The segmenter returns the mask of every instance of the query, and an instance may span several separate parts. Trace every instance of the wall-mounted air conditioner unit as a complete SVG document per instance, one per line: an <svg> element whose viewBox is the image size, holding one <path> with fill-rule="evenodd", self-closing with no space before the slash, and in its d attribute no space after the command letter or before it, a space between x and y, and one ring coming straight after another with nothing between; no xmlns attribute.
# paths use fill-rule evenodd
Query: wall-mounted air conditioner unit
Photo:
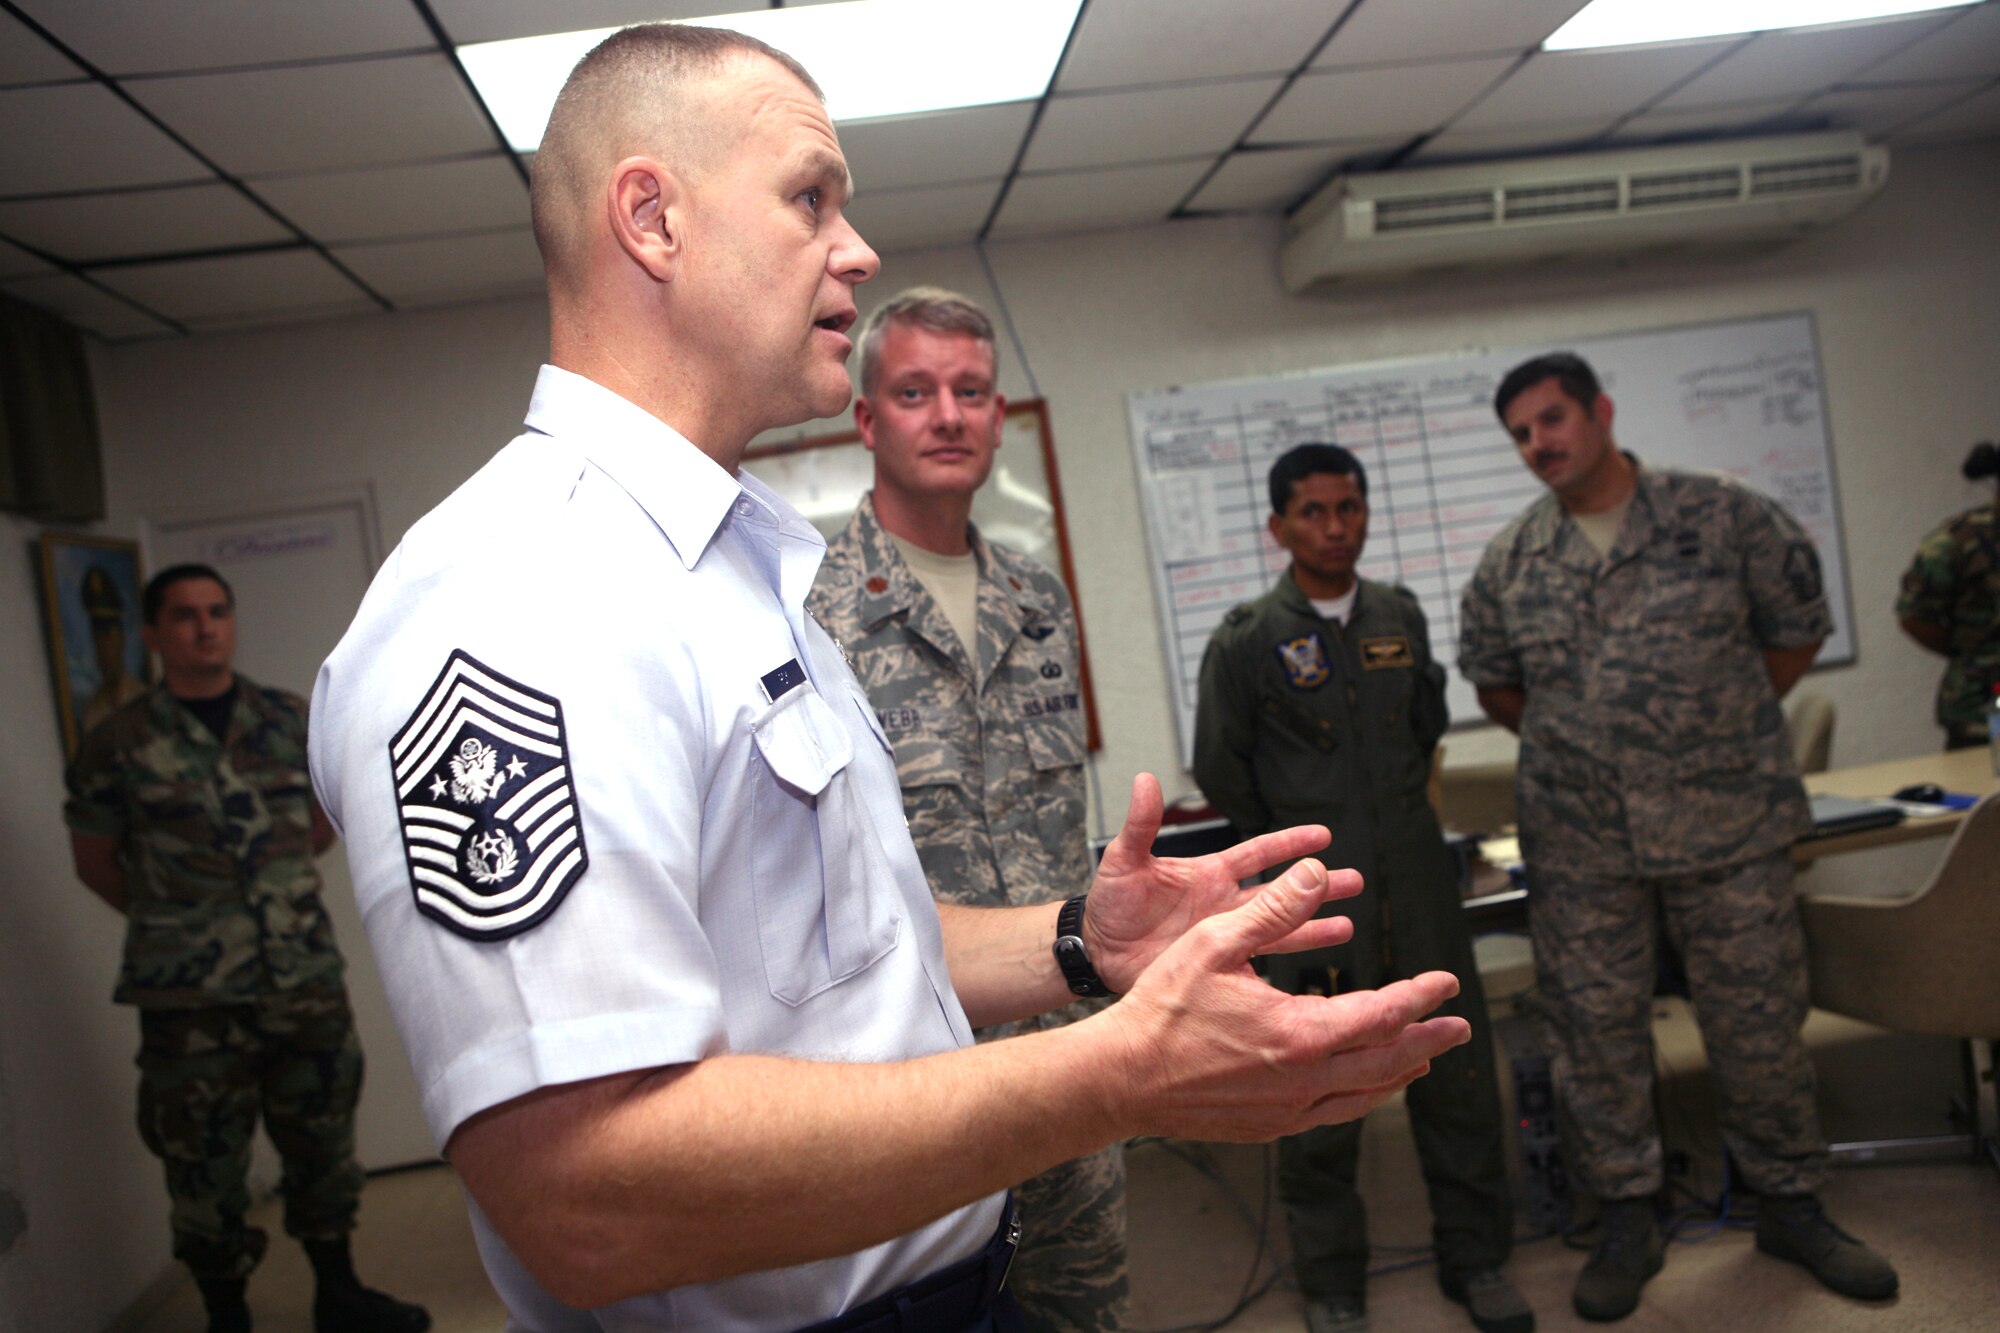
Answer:
<svg viewBox="0 0 2000 1333"><path fill-rule="evenodd" d="M1346 279L1402 275L1449 268L1687 246L1737 245L1788 239L1845 216L1879 189L1888 175L1887 149L1866 144L1857 133L1837 132L1488 162L1336 177L1291 218L1279 258L1284 285L1294 293Z"/></svg>

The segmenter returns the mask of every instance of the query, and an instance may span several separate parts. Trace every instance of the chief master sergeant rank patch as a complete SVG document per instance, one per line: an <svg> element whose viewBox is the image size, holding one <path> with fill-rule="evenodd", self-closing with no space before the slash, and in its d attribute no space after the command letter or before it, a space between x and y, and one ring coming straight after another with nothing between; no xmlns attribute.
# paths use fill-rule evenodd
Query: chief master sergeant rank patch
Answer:
<svg viewBox="0 0 2000 1333"><path fill-rule="evenodd" d="M417 907L426 916L473 940L498 940L526 931L552 913L589 864L572 781L559 701L496 672L456 649L420 704L389 744L406 857Z"/></svg>

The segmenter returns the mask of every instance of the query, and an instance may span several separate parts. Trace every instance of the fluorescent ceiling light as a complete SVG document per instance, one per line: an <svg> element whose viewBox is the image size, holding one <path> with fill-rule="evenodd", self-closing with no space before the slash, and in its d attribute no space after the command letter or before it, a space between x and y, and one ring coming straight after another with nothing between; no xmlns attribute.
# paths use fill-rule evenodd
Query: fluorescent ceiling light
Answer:
<svg viewBox="0 0 2000 1333"><path fill-rule="evenodd" d="M1788 28L1858 22L1968 5L1975 0L1681 0L1671 4L1656 0L1594 0L1542 43L1550 51L1657 43Z"/></svg>
<svg viewBox="0 0 2000 1333"><path fill-rule="evenodd" d="M832 120L851 121L1037 98L1046 91L1076 19L1082 0L1010 0L1003 6L971 0L848 0L835 3L758 10L685 20L695 25L728 28L754 36L797 59L821 85ZM456 52L513 149L528 153L538 146L556 96L575 63L615 27L460 46Z"/></svg>

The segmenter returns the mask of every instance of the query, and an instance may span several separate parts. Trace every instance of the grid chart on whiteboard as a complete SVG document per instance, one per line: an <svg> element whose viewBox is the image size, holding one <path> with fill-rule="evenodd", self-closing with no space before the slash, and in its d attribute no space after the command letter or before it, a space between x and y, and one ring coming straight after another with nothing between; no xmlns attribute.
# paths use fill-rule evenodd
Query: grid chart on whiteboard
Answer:
<svg viewBox="0 0 2000 1333"><path fill-rule="evenodd" d="M1135 426L1158 494L1158 540L1168 589L1164 611L1178 712L1188 735L1195 707L1202 652L1227 610L1264 593L1285 570L1289 560L1267 533L1269 468L1282 452L1305 441L1336 443L1354 452L1368 473L1370 517L1368 543L1359 567L1364 577L1404 585L1417 595L1429 621L1433 645L1455 645L1459 595L1490 539L1542 492L1492 415L1493 375L1477 371L1453 376L1380 375L1322 387L1315 403L1202 391L1179 394L1169 405L1147 408Z"/></svg>
<svg viewBox="0 0 2000 1333"><path fill-rule="evenodd" d="M1367 578L1408 586L1426 612L1434 656L1448 668L1448 703L1455 722L1479 718L1474 689L1454 670L1460 594L1493 535L1544 493L1491 413L1491 395L1506 369L1540 348L1497 349L1130 394L1128 408L1183 763L1190 761L1201 656L1215 628L1231 607L1265 592L1289 563L1267 534L1269 467L1284 450L1308 440L1340 444L1358 455L1369 476L1370 531L1360 570ZM1818 545L1835 629L1817 660L1826 666L1854 659L1852 620L1817 346L1809 313L1799 312L1576 340L1572 346L1591 361L1618 405L1619 443L1657 464L1725 472L1781 502Z"/></svg>

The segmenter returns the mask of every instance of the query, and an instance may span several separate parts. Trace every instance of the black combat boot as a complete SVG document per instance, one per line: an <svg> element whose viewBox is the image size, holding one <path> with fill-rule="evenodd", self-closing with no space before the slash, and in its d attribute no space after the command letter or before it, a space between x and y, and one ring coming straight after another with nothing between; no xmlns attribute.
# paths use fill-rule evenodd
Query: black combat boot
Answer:
<svg viewBox="0 0 2000 1333"><path fill-rule="evenodd" d="M430 1327L431 1319L423 1308L362 1286L353 1269L349 1244L347 1239L304 1241L304 1247L315 1270L314 1333L422 1333Z"/></svg>
<svg viewBox="0 0 2000 1333"><path fill-rule="evenodd" d="M1609 1200L1602 1203L1600 1240L1574 1287L1573 1304L1577 1313L1585 1319L1602 1322L1621 1320L1636 1308L1643 1285L1663 1267L1665 1243L1657 1222L1654 1199L1650 1196L1638 1199Z"/></svg>
<svg viewBox="0 0 2000 1333"><path fill-rule="evenodd" d="M1755 1242L1757 1250L1805 1267L1828 1288L1847 1296L1870 1300L1884 1300L1896 1294L1899 1285L1896 1271L1884 1257L1834 1224L1814 1194L1790 1196L1764 1195L1759 1201Z"/></svg>
<svg viewBox="0 0 2000 1333"><path fill-rule="evenodd" d="M196 1278L208 1318L207 1333L252 1333L252 1317L246 1301L247 1280L242 1278L219 1279Z"/></svg>

